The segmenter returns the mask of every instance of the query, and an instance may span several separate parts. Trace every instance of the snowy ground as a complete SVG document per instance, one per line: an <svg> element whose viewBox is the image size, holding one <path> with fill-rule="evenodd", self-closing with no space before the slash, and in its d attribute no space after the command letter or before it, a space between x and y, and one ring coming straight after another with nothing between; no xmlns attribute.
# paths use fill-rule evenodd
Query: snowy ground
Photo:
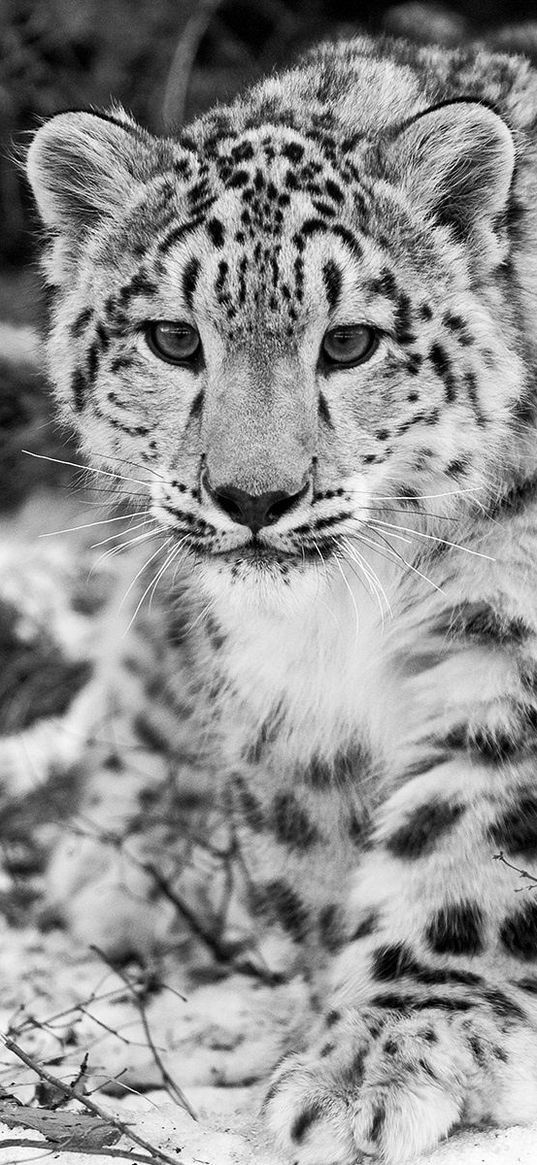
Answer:
<svg viewBox="0 0 537 1165"><path fill-rule="evenodd" d="M186 1165L280 1165L255 1123L263 1090L263 1076L274 1055L278 1033L299 1007L306 990L301 982L271 988L250 977L205 971L203 977L214 981L190 985L173 952L151 970L155 987L145 996L144 1015L157 1056L198 1116L197 1122L175 1102L163 1084L163 1072L150 1048L135 996L143 979L135 966L117 974L92 953L74 946L62 932L7 928L2 936L2 964L0 972L0 1028L59 1079L72 1081L88 1051L85 1087L102 1108L121 1116L142 1137ZM463 1134L451 1140L426 1159L432 1165L534 1165L537 1158L537 1126L529 1128ZM38 1134L0 1124L0 1165L43 1159L44 1152L65 1165L87 1165L87 1154L70 1151L67 1143L52 1147ZM52 1108L54 1100L29 1069L4 1049L0 1054L0 1088L27 1104L38 1102ZM112 1155L104 1151L90 1157L98 1165L113 1165L120 1149L138 1148L126 1139L116 1141Z"/></svg>

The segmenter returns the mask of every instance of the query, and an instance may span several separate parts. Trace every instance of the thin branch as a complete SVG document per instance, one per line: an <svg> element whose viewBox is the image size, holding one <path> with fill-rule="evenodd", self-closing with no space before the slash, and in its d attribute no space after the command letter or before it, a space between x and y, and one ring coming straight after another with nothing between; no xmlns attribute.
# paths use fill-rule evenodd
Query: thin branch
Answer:
<svg viewBox="0 0 537 1165"><path fill-rule="evenodd" d="M132 1040L122 1034L119 1029L113 1028L95 1016L82 1004L78 1004L77 1009L84 1015L97 1025L117 1038L127 1046L138 1047L146 1047L146 1044L141 1041ZM97 948L90 948L96 950L97 952Z"/></svg>
<svg viewBox="0 0 537 1165"><path fill-rule="evenodd" d="M500 862L513 871L518 873L521 878L529 881L535 885L537 885L537 877L528 871L516 866L507 860L502 851L500 853L493 855L495 860ZM522 892L523 889L528 889L531 887L525 887L515 891L516 892Z"/></svg>
<svg viewBox="0 0 537 1165"><path fill-rule="evenodd" d="M187 1110L191 1117L197 1122L198 1115L180 1087L168 1071L154 1042L149 1025L144 1001L128 976L122 969L109 960L105 953L96 944L91 944L90 949L95 952L104 963L121 978L130 992L138 1010L148 1045L152 1054L154 1061L160 1072L167 1092L174 1101Z"/></svg>
<svg viewBox="0 0 537 1165"><path fill-rule="evenodd" d="M71 823L69 829L78 836L95 839L118 850L129 863L145 873L152 879L165 898L175 906L180 915L187 923L192 933L205 944L218 963L231 967L237 971L254 976L263 982L272 985L280 979L279 975L267 968L264 959L259 962L251 959L250 952L234 944L221 941L215 933L201 923L195 912L170 883L169 879L150 861L140 859L125 843L125 838L118 834L98 829L89 819L89 826L82 827ZM174 990L166 984L159 984L164 990Z"/></svg>
<svg viewBox="0 0 537 1165"><path fill-rule="evenodd" d="M163 119L166 128L181 127L185 121L190 78L201 42L222 0L199 0L195 10L188 19L178 42L169 71L163 102Z"/></svg>
<svg viewBox="0 0 537 1165"><path fill-rule="evenodd" d="M75 1151L80 1154L89 1155L103 1156L142 1163L146 1165L152 1165L156 1157L139 1154L133 1150L116 1148L107 1146L93 1149L77 1147ZM55 1144L34 1140L10 1138L0 1139L0 1150L4 1148L37 1148L46 1150L47 1155L51 1153L57 1153L59 1146Z"/></svg>
<svg viewBox="0 0 537 1165"><path fill-rule="evenodd" d="M170 885L164 874L151 862L140 859L125 845L125 840L118 834L98 830L94 834L80 828L71 826L72 831L82 836L97 837L102 843L110 845L119 850L126 859L133 865L150 876L164 896L176 907L179 913L189 925L193 934L205 944L219 962L227 964L232 963L234 952L229 946L222 942L209 930L201 924L195 913L176 891Z"/></svg>
<svg viewBox="0 0 537 1165"><path fill-rule="evenodd" d="M27 1012L25 1017L20 1023L16 1024L11 1020L8 1027L8 1033L20 1036L26 1028L38 1027L50 1032L61 1042L62 1037L55 1035L52 1025L55 1021L63 1019L74 1012L84 1009L96 1002L111 999L120 992L121 988L116 988L99 994L91 994L84 1004L76 1003L56 1013L44 1020L39 1020L32 1014ZM24 1006L22 1005L18 1010L24 1010ZM95 1017L90 1016L93 1020Z"/></svg>
<svg viewBox="0 0 537 1165"><path fill-rule="evenodd" d="M70 1082L69 1086L71 1090L76 1089L79 1085L83 1083L87 1071L89 1054L87 1050L84 1055L75 1078Z"/></svg>
<svg viewBox="0 0 537 1165"><path fill-rule="evenodd" d="M163 1162L167 1165L177 1165L177 1157L173 1158L146 1140L137 1133L133 1131L129 1124L125 1122L115 1115L108 1113L83 1093L67 1084L43 1067L8 1036L0 1035L0 1040L6 1047L10 1051L30 1068L42 1079L52 1086L62 1091L71 1099L76 1099L90 1112L131 1140L149 1153L151 1160Z"/></svg>
<svg viewBox="0 0 537 1165"><path fill-rule="evenodd" d="M175 906L180 914L188 923L193 933L204 942L219 962L224 963L230 963L233 953L226 944L221 942L214 934L200 923L194 912L180 896L170 885L167 879L162 873L152 862L140 861L123 847L123 852L127 854L128 859L133 861L152 878L165 897Z"/></svg>

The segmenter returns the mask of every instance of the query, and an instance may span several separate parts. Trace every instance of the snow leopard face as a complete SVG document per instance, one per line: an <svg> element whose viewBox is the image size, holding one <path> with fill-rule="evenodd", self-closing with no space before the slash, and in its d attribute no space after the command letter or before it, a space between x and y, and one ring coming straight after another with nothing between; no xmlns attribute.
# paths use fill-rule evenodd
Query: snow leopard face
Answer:
<svg viewBox="0 0 537 1165"><path fill-rule="evenodd" d="M208 116L175 141L154 139L123 114L61 114L38 131L29 155L29 173L41 212L54 240L48 263L57 292L49 360L64 414L75 422L88 454L114 469L121 458L145 466L155 517L191 553L203 559L207 577L289 584L362 533L381 547L383 511L393 497L419 509L422 497L438 496L439 509L464 506L491 482L523 379L508 296L489 293L507 251L505 220L514 161L513 139L502 119L474 100L427 107L414 97L410 117L386 124L386 111L364 129L357 109L352 126L336 104L298 91L297 73L255 90L249 99Z"/></svg>

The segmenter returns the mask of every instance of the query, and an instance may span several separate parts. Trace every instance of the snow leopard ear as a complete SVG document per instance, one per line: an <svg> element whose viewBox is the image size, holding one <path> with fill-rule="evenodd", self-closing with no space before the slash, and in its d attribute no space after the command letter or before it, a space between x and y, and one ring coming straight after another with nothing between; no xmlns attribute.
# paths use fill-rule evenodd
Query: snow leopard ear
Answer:
<svg viewBox="0 0 537 1165"><path fill-rule="evenodd" d="M510 130L502 119L490 109L472 100L459 100L432 108L418 115L395 134L388 147L387 158L390 175L408 191L414 203L433 215L437 220L452 225L461 237L465 237L479 224L493 227L495 219L506 209L512 182L515 162L515 146Z"/></svg>
<svg viewBox="0 0 537 1165"><path fill-rule="evenodd" d="M120 109L109 113L68 112L59 114L43 125L35 135L27 155L26 170L44 225L55 233L66 235L79 235L105 217L111 216L130 199L137 183L143 182L151 173L152 143L158 144Z"/></svg>

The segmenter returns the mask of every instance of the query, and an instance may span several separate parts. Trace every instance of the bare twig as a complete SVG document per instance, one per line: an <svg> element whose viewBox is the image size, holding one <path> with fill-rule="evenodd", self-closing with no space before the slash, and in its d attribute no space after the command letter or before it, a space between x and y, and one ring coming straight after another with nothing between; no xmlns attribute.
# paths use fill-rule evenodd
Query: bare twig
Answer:
<svg viewBox="0 0 537 1165"><path fill-rule="evenodd" d="M91 821L83 827L71 823L69 827L74 834L83 837L90 837L119 851L128 862L149 876L161 892L176 908L181 917L187 922L193 934L203 942L218 962L231 968L236 971L255 976L263 982L272 985L280 980L279 974L270 970L261 954L257 951L246 950L239 944L222 941L216 933L201 922L194 911L171 884L169 880L153 862L140 859L126 844L127 839L118 834L100 830ZM241 861L242 855L239 847L233 851Z"/></svg>
<svg viewBox="0 0 537 1165"><path fill-rule="evenodd" d="M186 1109L194 1120L198 1121L198 1115L182 1090L167 1069L154 1042L150 1029L144 1002L140 994L126 973L112 962L100 948L93 944L89 948L95 952L104 963L120 977L129 990L138 1010L148 1045L156 1065L160 1071L165 1088L171 1098L182 1107Z"/></svg>
<svg viewBox="0 0 537 1165"><path fill-rule="evenodd" d="M67 1097L62 1089L51 1088L44 1080L39 1080L35 1088L35 1098L39 1105L51 1110L56 1110L64 1106L67 1102ZM89 1052L86 1050L80 1063L76 1076L69 1081L69 1086L72 1090L83 1085L86 1077L89 1056Z"/></svg>
<svg viewBox="0 0 537 1165"><path fill-rule="evenodd" d="M191 908L171 885L163 873L151 862L140 859L126 845L125 838L118 834L97 829L95 826L91 832L88 828L82 828L71 823L69 829L79 836L93 838L120 851L129 863L145 873L151 878L162 893L175 907L189 925L192 933L204 943L219 962L228 964L232 963L235 952L229 945L221 942L215 934L201 923Z"/></svg>
<svg viewBox="0 0 537 1165"><path fill-rule="evenodd" d="M18 1036L20 1036L27 1027L41 1027L47 1030L51 1029L51 1025L56 1021L65 1018L75 1012L87 1007L95 1002L99 1002L109 999L120 992L119 987L114 989L100 994L91 994L84 1004L74 1004L56 1013L44 1020L39 1020L30 1013L27 1013L24 1019L19 1023L15 1025L13 1020L10 1021L8 1031ZM18 1010L24 1010L23 1004ZM61 1041L61 1036L54 1037Z"/></svg>
<svg viewBox="0 0 537 1165"><path fill-rule="evenodd" d="M149 1153L151 1161L163 1162L167 1165L177 1165L177 1157L173 1158L132 1130L131 1126L115 1115L108 1113L78 1089L66 1084L60 1079L50 1073L8 1036L0 1035L0 1040L6 1047L10 1051L35 1072L37 1076L52 1086L62 1091L71 1099L76 1099L89 1111L107 1124L113 1127L140 1147Z"/></svg>
<svg viewBox="0 0 537 1165"><path fill-rule="evenodd" d="M75 1078L70 1082L69 1086L71 1090L76 1089L83 1081L87 1072L89 1053L86 1051L84 1055Z"/></svg>
<svg viewBox="0 0 537 1165"><path fill-rule="evenodd" d="M537 885L537 876L524 869L517 867L506 859L502 851L494 855L494 860L499 861L500 862L513 871L518 873L521 878L531 882L533 886ZM529 886L527 887L521 887L514 893L519 893L533 887Z"/></svg>
<svg viewBox="0 0 537 1165"><path fill-rule="evenodd" d="M83 1148L77 1147L76 1152L90 1155L103 1156L142 1163L146 1165L150 1165L156 1158L140 1154L131 1149L123 1149L106 1146L106 1148ZM53 1152L57 1153L59 1145L47 1144L46 1140L36 1141L28 1139L5 1138L0 1140L0 1150L7 1148L31 1148L46 1149L47 1155Z"/></svg>
<svg viewBox="0 0 537 1165"><path fill-rule="evenodd" d="M145 1047L144 1041L136 1041L124 1036L118 1029L110 1026L90 1012L84 1004L78 1004L77 1009L84 1015L98 1026L118 1039L127 1046L134 1047ZM98 948L90 948L97 950Z"/></svg>
<svg viewBox="0 0 537 1165"><path fill-rule="evenodd" d="M136 864L150 876L166 898L175 906L180 914L188 923L193 933L204 942L219 962L230 963L234 952L213 933L200 923L194 912L177 892L170 885L167 878L163 874L153 863L139 860L123 847L123 852L127 855L128 859Z"/></svg>
<svg viewBox="0 0 537 1165"><path fill-rule="evenodd" d="M169 71L163 102L163 119L166 128L181 127L185 120L190 78L200 44L222 0L199 0L195 9L187 21L176 48Z"/></svg>

